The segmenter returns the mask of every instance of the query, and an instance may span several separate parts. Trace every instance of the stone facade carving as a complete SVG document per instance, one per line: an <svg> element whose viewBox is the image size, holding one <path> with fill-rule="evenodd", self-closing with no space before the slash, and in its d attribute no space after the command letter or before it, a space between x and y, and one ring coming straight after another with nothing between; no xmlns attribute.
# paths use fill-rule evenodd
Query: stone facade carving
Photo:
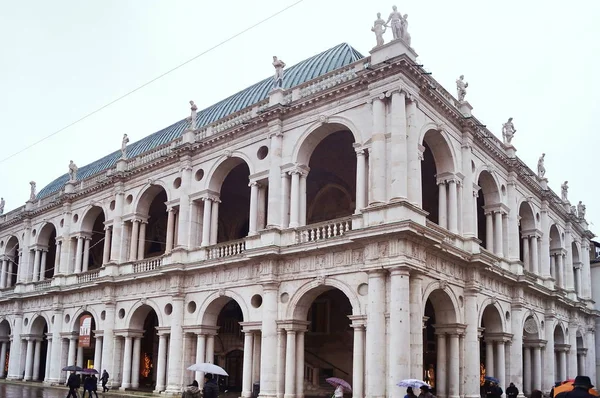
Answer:
<svg viewBox="0 0 600 398"><path fill-rule="evenodd" d="M273 56L273 60L272 64L275 69L274 82L274 88L283 88L284 70L286 64L276 56Z"/></svg>
<svg viewBox="0 0 600 398"><path fill-rule="evenodd" d="M196 127L197 119L197 107L193 100L190 100L189 103L191 107L191 109L190 107L191 113L187 120L188 120L189 124L189 129L194 130L196 130L197 126Z"/></svg>
<svg viewBox="0 0 600 398"><path fill-rule="evenodd" d="M456 85L457 89L458 101L463 102L467 93L466 88L468 88L468 83L464 81L464 75L460 75L459 79L456 80Z"/></svg>
<svg viewBox="0 0 600 398"><path fill-rule="evenodd" d="M502 128L502 132L505 144L510 145L515 133L516 133L516 130L512 121L513 119L514 118L510 117L507 122L503 124Z"/></svg>
<svg viewBox="0 0 600 398"><path fill-rule="evenodd" d="M386 25L385 21L381 18L381 13L377 13L377 18L374 22L374 24L372 28L371 27L371 31L375 33L376 39L376 46L374 47L379 47L383 45L384 43L383 35L386 31Z"/></svg>
<svg viewBox="0 0 600 398"><path fill-rule="evenodd" d="M586 207L581 200L578 204L577 207L577 216L581 219L585 219L586 211Z"/></svg>
<svg viewBox="0 0 600 398"><path fill-rule="evenodd" d="M530 318L526 320L524 324L524 329L527 333L532 334L537 334L538 332L538 328L537 324L533 318Z"/></svg>

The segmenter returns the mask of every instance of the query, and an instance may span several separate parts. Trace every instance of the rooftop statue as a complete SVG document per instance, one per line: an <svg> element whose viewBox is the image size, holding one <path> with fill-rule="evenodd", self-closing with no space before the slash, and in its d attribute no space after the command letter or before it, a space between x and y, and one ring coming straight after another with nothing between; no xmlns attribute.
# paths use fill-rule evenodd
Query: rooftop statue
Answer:
<svg viewBox="0 0 600 398"><path fill-rule="evenodd" d="M78 168L74 162L72 161L74 160L70 160L69 166L69 181L72 182L77 180L77 176Z"/></svg>
<svg viewBox="0 0 600 398"><path fill-rule="evenodd" d="M537 169L538 173L538 177L541 179L544 178L546 171L544 164L545 162L545 153L542 153L542 155L538 160Z"/></svg>
<svg viewBox="0 0 600 398"><path fill-rule="evenodd" d="M569 201L568 200L568 181L565 181L561 186L561 199L565 202Z"/></svg>
<svg viewBox="0 0 600 398"><path fill-rule="evenodd" d="M507 122L503 124L502 129L502 134L504 139L504 143L508 145L510 145L515 133L516 133L516 130L512 121L513 119L514 118L510 117Z"/></svg>
<svg viewBox="0 0 600 398"><path fill-rule="evenodd" d="M387 27L391 20L391 28L393 35L394 40L398 39L403 38L402 33L402 22L403 18L401 13L398 11L396 6L394 4L393 10L390 14L386 23L385 24Z"/></svg>
<svg viewBox="0 0 600 398"><path fill-rule="evenodd" d="M409 33L408 32L408 24L407 17L408 19L408 14L404 14L404 15L401 21L401 36L402 40L406 42L410 47L411 44L411 37Z"/></svg>
<svg viewBox="0 0 600 398"><path fill-rule="evenodd" d="M192 130L196 130L197 108L193 100L190 100L189 103L191 106L191 113L189 117L187 119L190 123L189 128Z"/></svg>
<svg viewBox="0 0 600 398"><path fill-rule="evenodd" d="M385 21L381 18L381 13L377 13L377 18L374 22L374 24L372 28L371 27L371 31L375 33L377 43L375 47L379 47L383 45L384 43L383 35L386 31L386 25Z"/></svg>
<svg viewBox="0 0 600 398"><path fill-rule="evenodd" d="M121 159L127 159L127 144L129 143L129 139L127 134L124 134L122 141L121 150Z"/></svg>
<svg viewBox="0 0 600 398"><path fill-rule="evenodd" d="M468 87L468 83L464 81L464 75L460 75L459 79L456 80L457 89L458 95L458 101L463 102L465 98L467 92L466 89Z"/></svg>
<svg viewBox="0 0 600 398"><path fill-rule="evenodd" d="M273 63L272 63L275 69L274 84L274 88L283 88L284 69L286 65L283 61L277 58L277 56L273 56Z"/></svg>
<svg viewBox="0 0 600 398"><path fill-rule="evenodd" d="M577 206L577 211L579 219L585 219L586 210L586 206L580 200Z"/></svg>
<svg viewBox="0 0 600 398"><path fill-rule="evenodd" d="M0 198L0 214L1 216L4 212L5 202L4 198Z"/></svg>
<svg viewBox="0 0 600 398"><path fill-rule="evenodd" d="M34 201L36 198L36 182L32 181L30 183L30 196L29 200L32 201Z"/></svg>

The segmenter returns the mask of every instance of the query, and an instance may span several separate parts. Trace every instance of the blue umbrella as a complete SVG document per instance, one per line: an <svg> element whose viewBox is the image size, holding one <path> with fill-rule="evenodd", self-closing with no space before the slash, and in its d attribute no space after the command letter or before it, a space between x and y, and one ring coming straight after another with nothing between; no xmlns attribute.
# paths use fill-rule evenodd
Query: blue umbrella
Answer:
<svg viewBox="0 0 600 398"><path fill-rule="evenodd" d="M499 384L499 379L496 378L491 376L486 376L484 379L487 381L493 382L497 384Z"/></svg>

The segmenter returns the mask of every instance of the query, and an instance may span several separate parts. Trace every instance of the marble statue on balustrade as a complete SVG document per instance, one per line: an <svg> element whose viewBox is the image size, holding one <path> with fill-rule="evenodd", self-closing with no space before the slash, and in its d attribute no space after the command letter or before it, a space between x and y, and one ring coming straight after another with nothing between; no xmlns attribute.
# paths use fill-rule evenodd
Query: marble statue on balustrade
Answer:
<svg viewBox="0 0 600 398"><path fill-rule="evenodd" d="M586 210L586 206L580 200L577 206L577 210L578 218L583 220L584 219L585 219Z"/></svg>
<svg viewBox="0 0 600 398"><path fill-rule="evenodd" d="M374 22L374 24L372 28L371 27L371 31L375 33L376 39L376 43L377 43L375 47L379 47L383 45L384 43L383 35L386 31L386 26L385 22L381 17L381 13L377 13L377 18Z"/></svg>
<svg viewBox="0 0 600 398"><path fill-rule="evenodd" d="M537 166L538 176L541 179L543 179L545 175L546 171L544 164L545 162L545 153L542 153L542 155L538 160Z"/></svg>
<svg viewBox="0 0 600 398"><path fill-rule="evenodd" d="M387 21L386 20L385 26L390 26L392 31L393 37L394 40L402 38L402 22L403 18L402 14L398 11L395 5L391 8L394 10L390 14ZM391 26L387 25L391 22Z"/></svg>
<svg viewBox="0 0 600 398"><path fill-rule="evenodd" d="M561 185L561 197L562 201L567 202L568 202L568 181L566 181L562 184Z"/></svg>
<svg viewBox="0 0 600 398"><path fill-rule="evenodd" d="M129 139L127 134L124 134L122 141L121 150L121 159L127 159L127 146L129 142Z"/></svg>
<svg viewBox="0 0 600 398"><path fill-rule="evenodd" d="M285 66L286 66L285 62L277 58L277 56L273 56L273 60L272 64L275 69L274 83L274 87L275 89L279 88L283 88L284 70Z"/></svg>
<svg viewBox="0 0 600 398"><path fill-rule="evenodd" d="M32 181L28 184L30 184L30 196L29 200L32 201L34 201L36 198L36 182L34 181Z"/></svg>
<svg viewBox="0 0 600 398"><path fill-rule="evenodd" d="M467 93L466 88L468 88L468 83L464 81L464 75L460 75L459 79L456 80L457 91L458 95L458 101L463 102Z"/></svg>
<svg viewBox="0 0 600 398"><path fill-rule="evenodd" d="M507 145L511 145L511 142L516 132L516 130L512 121L513 119L514 118L510 117L507 122L503 124L502 129L502 134L504 139L504 143Z"/></svg>
<svg viewBox="0 0 600 398"><path fill-rule="evenodd" d="M411 36L408 31L408 24L407 17L408 19L408 14L404 14L404 15L401 21L401 36L402 40L410 46L411 44Z"/></svg>
<svg viewBox="0 0 600 398"><path fill-rule="evenodd" d="M70 160L69 167L69 181L72 182L76 181L77 180L77 176L78 168L74 162L72 161L74 160Z"/></svg>
<svg viewBox="0 0 600 398"><path fill-rule="evenodd" d="M4 212L5 202L4 198L0 198L0 214L1 216Z"/></svg>
<svg viewBox="0 0 600 398"><path fill-rule="evenodd" d="M196 128L197 110L197 106L196 106L194 101L190 99L189 103L191 107L191 113L187 120L189 123L189 129L191 130L195 130Z"/></svg>

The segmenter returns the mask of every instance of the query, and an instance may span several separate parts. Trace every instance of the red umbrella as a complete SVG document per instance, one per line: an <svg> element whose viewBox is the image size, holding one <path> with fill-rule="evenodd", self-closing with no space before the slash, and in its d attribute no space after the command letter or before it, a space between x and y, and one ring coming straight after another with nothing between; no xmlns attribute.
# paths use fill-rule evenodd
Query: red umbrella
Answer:
<svg viewBox="0 0 600 398"><path fill-rule="evenodd" d="M342 386L347 392L351 392L353 390L352 389L349 383L342 379L334 377L326 378L326 382L335 387Z"/></svg>

